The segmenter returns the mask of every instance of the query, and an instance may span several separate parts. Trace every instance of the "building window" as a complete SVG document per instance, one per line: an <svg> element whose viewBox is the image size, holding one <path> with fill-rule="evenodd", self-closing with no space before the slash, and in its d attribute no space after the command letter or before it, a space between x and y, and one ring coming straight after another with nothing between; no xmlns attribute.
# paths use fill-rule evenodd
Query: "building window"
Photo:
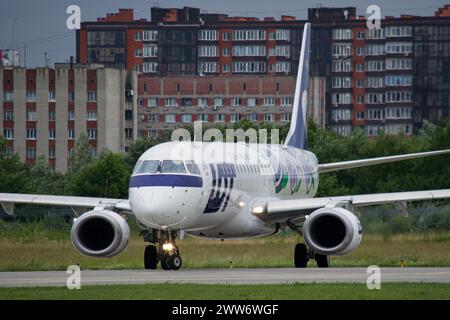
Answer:
<svg viewBox="0 0 450 320"><path fill-rule="evenodd" d="M356 112L356 119L359 120L364 120L364 112Z"/></svg>
<svg viewBox="0 0 450 320"><path fill-rule="evenodd" d="M177 107L178 105L176 101L176 98L170 97L172 98L165 98L165 106L168 107Z"/></svg>
<svg viewBox="0 0 450 320"><path fill-rule="evenodd" d="M352 96L351 93L333 93L332 96L332 104L336 106L340 104L351 104L352 100Z"/></svg>
<svg viewBox="0 0 450 320"><path fill-rule="evenodd" d="M388 42L390 43L386 43L386 53L395 54L395 53L404 54L412 53L413 49L413 45L412 42Z"/></svg>
<svg viewBox="0 0 450 320"><path fill-rule="evenodd" d="M364 70L364 65L359 63L357 64L356 65L356 71L359 72L363 72Z"/></svg>
<svg viewBox="0 0 450 320"><path fill-rule="evenodd" d="M48 101L51 102L55 102L55 98L56 96L54 91L49 91L48 94Z"/></svg>
<svg viewBox="0 0 450 320"><path fill-rule="evenodd" d="M143 54L144 57L157 57L158 55L158 46L156 45L144 45L144 49Z"/></svg>
<svg viewBox="0 0 450 320"><path fill-rule="evenodd" d="M36 111L27 111L26 115L27 115L26 117L27 121L36 121L37 117L37 115Z"/></svg>
<svg viewBox="0 0 450 320"><path fill-rule="evenodd" d="M235 61L237 62L233 62L233 72L238 73L258 73L265 72L266 70L266 64L265 62L257 61Z"/></svg>
<svg viewBox="0 0 450 320"><path fill-rule="evenodd" d="M149 98L147 101L147 106L151 108L157 107L158 105L158 98Z"/></svg>
<svg viewBox="0 0 450 320"><path fill-rule="evenodd" d="M356 82L357 89L358 88L363 88L364 86L364 81L360 79L359 78Z"/></svg>
<svg viewBox="0 0 450 320"><path fill-rule="evenodd" d="M132 139L133 137L133 129L131 128L126 128L125 131L125 137L128 139Z"/></svg>
<svg viewBox="0 0 450 320"><path fill-rule="evenodd" d="M233 56L265 56L266 54L266 47L263 45L239 45L237 46L233 46L232 51Z"/></svg>
<svg viewBox="0 0 450 320"><path fill-rule="evenodd" d="M97 137L97 129L89 129L87 130L88 138L91 140L95 140Z"/></svg>
<svg viewBox="0 0 450 320"><path fill-rule="evenodd" d="M380 60L369 60L371 61L366 61L366 71L371 72L376 72L383 71L385 70L384 65L384 61Z"/></svg>
<svg viewBox="0 0 450 320"><path fill-rule="evenodd" d="M366 39L384 39L385 37L385 29L381 28L377 29L371 29L367 30L366 35Z"/></svg>
<svg viewBox="0 0 450 320"><path fill-rule="evenodd" d="M352 84L351 78L349 77L332 77L332 88L351 88Z"/></svg>
<svg viewBox="0 0 450 320"><path fill-rule="evenodd" d="M218 98L214 98L214 107L223 107L224 103L224 99L222 98L216 97Z"/></svg>
<svg viewBox="0 0 450 320"><path fill-rule="evenodd" d="M339 109L335 110L332 110L332 120L335 121L341 121L339 120L346 121L351 120L351 110L345 109Z"/></svg>
<svg viewBox="0 0 450 320"><path fill-rule="evenodd" d="M208 122L209 120L209 115L207 114L199 114L198 117L198 121L204 122Z"/></svg>
<svg viewBox="0 0 450 320"><path fill-rule="evenodd" d="M217 30L200 30L198 36L198 40L216 41L217 39Z"/></svg>
<svg viewBox="0 0 450 320"><path fill-rule="evenodd" d="M49 121L55 121L56 119L56 112L54 110L50 110L52 111L49 111L48 115Z"/></svg>
<svg viewBox="0 0 450 320"><path fill-rule="evenodd" d="M95 92L88 92L88 102L96 102L97 100L97 92L93 91Z"/></svg>
<svg viewBox="0 0 450 320"><path fill-rule="evenodd" d="M74 110L70 110L68 113L68 120L71 121L75 120L75 112Z"/></svg>
<svg viewBox="0 0 450 320"><path fill-rule="evenodd" d="M264 121L266 121L273 122L275 119L274 114L269 113L265 113L264 116Z"/></svg>
<svg viewBox="0 0 450 320"><path fill-rule="evenodd" d="M49 148L48 153L49 160L50 159L55 159L55 157L56 153L55 148Z"/></svg>
<svg viewBox="0 0 450 320"><path fill-rule="evenodd" d="M265 97L264 100L264 106L275 106L275 98L273 97Z"/></svg>
<svg viewBox="0 0 450 320"><path fill-rule="evenodd" d="M152 123L157 122L159 122L159 114L149 114L148 117L148 122Z"/></svg>
<svg viewBox="0 0 450 320"><path fill-rule="evenodd" d="M408 91L390 91L386 92L386 102L391 103L395 103L412 102L412 92Z"/></svg>
<svg viewBox="0 0 450 320"><path fill-rule="evenodd" d="M276 72L280 72L289 73L291 70L291 65L290 61L277 61L276 64Z"/></svg>
<svg viewBox="0 0 450 320"><path fill-rule="evenodd" d="M290 41L290 30L286 29L277 29L275 34L276 40L283 40Z"/></svg>
<svg viewBox="0 0 450 320"><path fill-rule="evenodd" d="M87 120L90 121L96 121L97 119L97 111L88 111L87 114Z"/></svg>
<svg viewBox="0 0 450 320"><path fill-rule="evenodd" d="M289 113L282 113L281 115L281 119L279 119L283 122L287 122L291 120L291 114Z"/></svg>
<svg viewBox="0 0 450 320"><path fill-rule="evenodd" d="M284 107L291 107L293 103L293 98L291 97L282 97L281 99L281 103L280 105Z"/></svg>
<svg viewBox="0 0 450 320"><path fill-rule="evenodd" d="M332 32L332 39L335 40L351 40L353 37L352 30L350 29L333 29Z"/></svg>
<svg viewBox="0 0 450 320"><path fill-rule="evenodd" d="M36 92L34 91L27 91L26 94L26 101L29 102L35 102L36 100Z"/></svg>
<svg viewBox="0 0 450 320"><path fill-rule="evenodd" d="M357 103L359 104L363 104L364 102L364 96L362 96L358 95L357 98Z"/></svg>
<svg viewBox="0 0 450 320"><path fill-rule="evenodd" d="M357 55L359 56L363 56L364 54L364 47L358 47L357 50Z"/></svg>
<svg viewBox="0 0 450 320"><path fill-rule="evenodd" d="M27 129L26 132L27 139L31 140L35 140L36 138L36 129Z"/></svg>
<svg viewBox="0 0 450 320"><path fill-rule="evenodd" d="M385 52L385 47L384 45L372 44L367 44L365 48L366 55L370 56L377 55L383 55Z"/></svg>
<svg viewBox="0 0 450 320"><path fill-rule="evenodd" d="M197 103L199 107L207 107L208 105L208 99L204 97L200 97L199 99L198 97L198 101Z"/></svg>
<svg viewBox="0 0 450 320"><path fill-rule="evenodd" d="M389 70L411 70L413 66L413 63L412 59L406 59L396 58L398 59L393 58L391 59L386 59L386 69Z"/></svg>
<svg viewBox="0 0 450 320"><path fill-rule="evenodd" d="M218 56L217 52L218 54L217 46L213 45L200 45L202 46L198 46L198 56L201 57L216 57Z"/></svg>
<svg viewBox="0 0 450 320"><path fill-rule="evenodd" d="M36 159L36 149L34 148L26 148L26 158L29 159Z"/></svg>
<svg viewBox="0 0 450 320"><path fill-rule="evenodd" d="M230 51L229 48L223 48L222 53L223 56L229 56L230 55Z"/></svg>
<svg viewBox="0 0 450 320"><path fill-rule="evenodd" d="M357 39L360 40L364 39L364 35L365 35L364 31L359 31L357 34Z"/></svg>
<svg viewBox="0 0 450 320"><path fill-rule="evenodd" d="M366 80L366 87L369 88L383 88L384 86L384 77L367 77Z"/></svg>
<svg viewBox="0 0 450 320"><path fill-rule="evenodd" d="M242 98L236 97L231 99L232 101L232 105L233 107L237 107L241 106L241 99Z"/></svg>
<svg viewBox="0 0 450 320"><path fill-rule="evenodd" d="M412 35L412 26L391 26L385 28L386 37L411 37Z"/></svg>
<svg viewBox="0 0 450 320"><path fill-rule="evenodd" d="M380 104L384 103L384 94L382 93L367 93L366 96L365 102L368 104Z"/></svg>
<svg viewBox="0 0 450 320"><path fill-rule="evenodd" d="M192 114L183 114L181 118L182 123L191 123L192 121Z"/></svg>
<svg viewBox="0 0 450 320"><path fill-rule="evenodd" d="M54 129L49 129L49 138L50 140L54 140L56 137L56 130Z"/></svg>
<svg viewBox="0 0 450 320"><path fill-rule="evenodd" d="M266 40L266 32L265 30L251 29L247 29L243 30L242 29L238 30L234 30L233 33L233 40L236 41L259 40Z"/></svg>
<svg viewBox="0 0 450 320"><path fill-rule="evenodd" d="M13 140L14 136L14 132L13 129L4 129L3 134L5 139L8 140Z"/></svg>
<svg viewBox="0 0 450 320"><path fill-rule="evenodd" d="M75 92L72 91L68 93L68 96L69 102L74 102L75 100Z"/></svg>
<svg viewBox="0 0 450 320"><path fill-rule="evenodd" d="M176 119L175 114L166 114L165 117L165 122L168 123L175 123L176 121Z"/></svg>
<svg viewBox="0 0 450 320"><path fill-rule="evenodd" d="M14 96L13 92L9 92L5 91L4 94L4 101L7 102L13 102L14 98Z"/></svg>
<svg viewBox="0 0 450 320"><path fill-rule="evenodd" d="M387 76L386 77L386 86L412 86L412 75L389 75Z"/></svg>
<svg viewBox="0 0 450 320"><path fill-rule="evenodd" d="M241 118L240 114L231 114L230 117L230 122L233 123L239 122Z"/></svg>
<svg viewBox="0 0 450 320"><path fill-rule="evenodd" d="M143 72L146 73L157 73L158 71L158 63L156 62L145 62L143 65Z"/></svg>
<svg viewBox="0 0 450 320"><path fill-rule="evenodd" d="M199 73L214 73L218 72L217 67L217 62L199 62L198 67Z"/></svg>
<svg viewBox="0 0 450 320"><path fill-rule="evenodd" d="M215 122L224 122L225 120L225 115L223 114L216 114L215 117Z"/></svg>
<svg viewBox="0 0 450 320"><path fill-rule="evenodd" d="M332 71L335 72L351 72L352 70L352 65L351 61L345 60L336 60L332 62Z"/></svg>
<svg viewBox="0 0 450 320"><path fill-rule="evenodd" d="M136 50L135 48L135 57L141 57L143 56L143 52L141 48L137 48Z"/></svg>
<svg viewBox="0 0 450 320"><path fill-rule="evenodd" d="M229 72L231 71L230 66L229 64L223 64L222 68L222 72Z"/></svg>
<svg viewBox="0 0 450 320"><path fill-rule="evenodd" d="M252 121L257 121L257 114L255 113L250 113L252 114L247 114L247 120Z"/></svg>
<svg viewBox="0 0 450 320"><path fill-rule="evenodd" d="M228 32L223 32L222 35L222 40L227 41L231 40L230 39L230 33Z"/></svg>
<svg viewBox="0 0 450 320"><path fill-rule="evenodd" d="M68 139L75 139L75 130L73 129L69 129L68 132Z"/></svg>
<svg viewBox="0 0 450 320"><path fill-rule="evenodd" d="M14 114L13 110L4 110L4 120L6 121L10 121L14 120Z"/></svg>
<svg viewBox="0 0 450 320"><path fill-rule="evenodd" d="M134 37L135 41L142 41L142 32L140 31L136 32L135 31Z"/></svg>
<svg viewBox="0 0 450 320"><path fill-rule="evenodd" d="M143 33L143 40L146 41L157 41L158 39L158 31L156 30L144 30Z"/></svg>
<svg viewBox="0 0 450 320"><path fill-rule="evenodd" d="M350 56L352 53L352 45L350 44L345 44L347 43L342 44L338 43L340 44L333 44L332 49L332 54L337 57L340 56Z"/></svg>
<svg viewBox="0 0 450 320"><path fill-rule="evenodd" d="M247 106L250 107L255 107L256 105L256 103L257 99L255 98L247 98Z"/></svg>

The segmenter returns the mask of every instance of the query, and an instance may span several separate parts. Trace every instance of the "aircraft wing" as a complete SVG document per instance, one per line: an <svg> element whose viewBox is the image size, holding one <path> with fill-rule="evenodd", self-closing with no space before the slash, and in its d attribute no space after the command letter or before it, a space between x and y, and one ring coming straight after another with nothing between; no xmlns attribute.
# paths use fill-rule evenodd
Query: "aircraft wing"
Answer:
<svg viewBox="0 0 450 320"><path fill-rule="evenodd" d="M406 210L405 202L428 200L432 200L450 198L450 189L444 189L442 190L421 191L386 193L360 195L314 198L305 199L277 200L269 201L264 208L260 206L252 208L253 214L265 221L274 223L277 222L281 223L288 221L297 222L302 220L307 215L318 209L329 206L336 206L345 205L353 207L359 207L379 204L392 203Z"/></svg>
<svg viewBox="0 0 450 320"><path fill-rule="evenodd" d="M357 160L338 162L326 164L319 164L319 172L321 173L355 168L386 163L396 162L404 160L415 159L425 157L442 155L450 153L450 150L438 150L440 151L423 152L419 153L407 154L402 155L381 157L368 159Z"/></svg>
<svg viewBox="0 0 450 320"><path fill-rule="evenodd" d="M13 215L14 209L14 204L30 204L39 205L62 206L72 207L73 209L82 208L93 208L100 205L104 205L111 206L117 209L131 212L130 204L128 200L120 199L101 198L89 197L62 196L50 195L19 194L10 193L0 193L0 204L7 214Z"/></svg>

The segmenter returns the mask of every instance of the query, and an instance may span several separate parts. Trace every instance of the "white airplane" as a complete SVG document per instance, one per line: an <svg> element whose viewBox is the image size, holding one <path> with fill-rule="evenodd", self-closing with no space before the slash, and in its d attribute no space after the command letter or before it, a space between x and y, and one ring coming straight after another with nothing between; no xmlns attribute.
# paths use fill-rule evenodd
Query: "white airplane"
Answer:
<svg viewBox="0 0 450 320"><path fill-rule="evenodd" d="M14 203L40 204L71 207L77 212L86 212L75 220L71 232L71 236L74 247L83 254L95 257L112 257L119 254L126 248L130 235L130 229L125 219L127 215L134 215L145 241L151 243L145 248L144 263L146 269L156 269L159 262L162 269L178 270L183 263L175 240L187 234L198 237L217 239L240 239L273 235L289 227L301 234L305 243L296 244L294 258L295 267L304 268L310 259L314 259L319 267L329 267L329 256L345 254L357 249L362 237L362 227L355 213L356 207L386 203L394 203L405 209L405 203L411 201L450 198L450 189L439 190L314 198L318 187L320 173L430 156L448 154L450 150L428 152L325 164L319 164L315 155L306 150L306 114L310 36L311 29L310 24L305 24L290 129L284 145L237 143L176 141L160 144L148 150L140 157L131 176L128 200L62 196L0 193L0 202L6 213L13 214ZM246 156L253 157L254 161L247 161Z"/></svg>

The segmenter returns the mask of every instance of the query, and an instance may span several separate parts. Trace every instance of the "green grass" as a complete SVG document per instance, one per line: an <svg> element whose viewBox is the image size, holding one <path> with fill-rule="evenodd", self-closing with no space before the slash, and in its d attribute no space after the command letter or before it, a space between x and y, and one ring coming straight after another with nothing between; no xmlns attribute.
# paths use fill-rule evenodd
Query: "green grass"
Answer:
<svg viewBox="0 0 450 320"><path fill-rule="evenodd" d="M14 237L4 233L0 238L0 271L61 270L65 270L68 265L79 263L82 269L143 269L143 254L146 244L140 237L135 236L131 239L127 249L121 254L113 258L103 259L86 257L80 254L73 248L69 238L69 232L64 236L53 235L49 238L37 233L30 232L31 236L23 237ZM294 246L297 241L295 236L285 234L267 238L238 241L217 241L188 238L178 242L183 258L183 268L228 268L231 260L234 268L292 267ZM411 234L391 236L364 235L360 247L351 254L338 257L332 257L331 262L332 267L365 267L374 264L384 267L395 267L400 265L400 260L404 260L407 267L424 266L450 266L450 233L428 233L423 235L417 234ZM315 262L309 264L315 267Z"/></svg>
<svg viewBox="0 0 450 320"><path fill-rule="evenodd" d="M16 299L121 299L178 300L188 299L205 300L210 300L283 299L295 299L320 300L329 299L333 300L372 299L397 299L401 300L420 299L450 299L450 284L410 283L387 283L382 285L380 290L368 290L364 284L295 284L273 285L208 285L174 284L124 285L92 286L85 286L78 290L70 290L58 287L10 288L0 288L0 300Z"/></svg>

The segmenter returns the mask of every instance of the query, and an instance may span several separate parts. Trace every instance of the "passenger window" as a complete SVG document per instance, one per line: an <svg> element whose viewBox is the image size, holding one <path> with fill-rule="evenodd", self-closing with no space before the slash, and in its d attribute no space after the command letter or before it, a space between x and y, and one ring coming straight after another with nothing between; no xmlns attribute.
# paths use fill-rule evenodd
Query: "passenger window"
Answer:
<svg viewBox="0 0 450 320"><path fill-rule="evenodd" d="M200 175L200 171L197 166L193 161L186 161L186 167L189 173L197 175Z"/></svg>
<svg viewBox="0 0 450 320"><path fill-rule="evenodd" d="M185 168L182 161L174 160L164 160L162 165L161 168L161 173L186 173Z"/></svg>
<svg viewBox="0 0 450 320"><path fill-rule="evenodd" d="M143 161L142 160L138 160L136 164L135 165L134 170L133 168L132 174L135 174L136 172L139 168Z"/></svg>
<svg viewBox="0 0 450 320"><path fill-rule="evenodd" d="M141 174L156 173L158 170L160 160L151 160L149 161L144 161L137 171L136 173Z"/></svg>

